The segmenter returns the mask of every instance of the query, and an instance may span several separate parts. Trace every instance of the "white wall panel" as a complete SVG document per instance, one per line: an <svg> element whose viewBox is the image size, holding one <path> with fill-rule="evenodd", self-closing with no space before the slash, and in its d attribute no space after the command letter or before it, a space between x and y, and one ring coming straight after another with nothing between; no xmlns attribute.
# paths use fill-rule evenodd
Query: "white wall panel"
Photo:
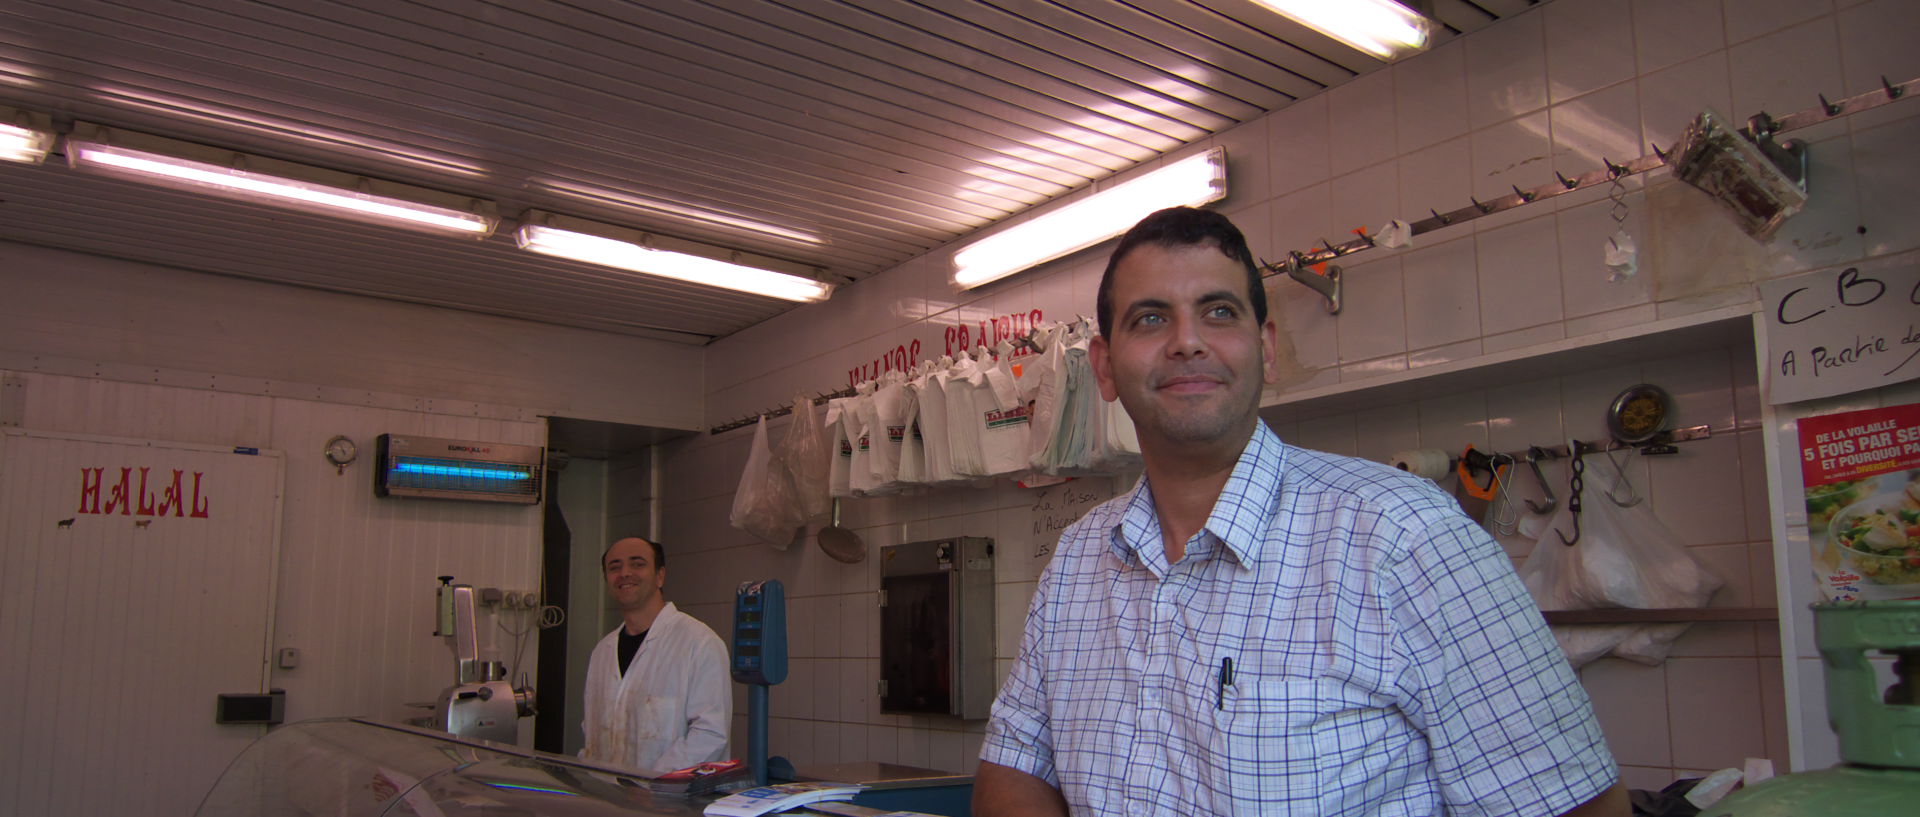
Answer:
<svg viewBox="0 0 1920 817"><path fill-rule="evenodd" d="M64 431L223 446L264 446L270 432L271 402L254 396L195 389L148 386L130 388L125 384L99 379L42 375L25 372L15 374L26 382L22 426L47 431Z"/></svg>
<svg viewBox="0 0 1920 817"><path fill-rule="evenodd" d="M277 647L298 647L303 657L298 669L274 671L274 683L288 690L288 720L338 715L365 715L396 720L428 714L405 703L427 701L455 680L453 658L443 639L434 637L433 591L439 575L452 575L458 583L525 591L538 589L542 510L538 506L374 497L371 485L372 452L379 433L410 434L517 444L544 444L542 424L456 417L281 399L274 401L272 439L288 453L288 494L282 567L283 594L275 641ZM338 433L354 438L364 455L341 472L320 456L325 442ZM478 634L483 648L492 643L512 668L511 638L492 627ZM519 669L531 674L538 651L529 642L520 657Z"/></svg>
<svg viewBox="0 0 1920 817"><path fill-rule="evenodd" d="M244 456L226 448L8 430L0 457L0 656L0 685L7 689L0 717L0 812L11 814L190 813L225 766L263 728L213 723L216 694L264 692L267 641L273 609L282 462L275 451Z"/></svg>

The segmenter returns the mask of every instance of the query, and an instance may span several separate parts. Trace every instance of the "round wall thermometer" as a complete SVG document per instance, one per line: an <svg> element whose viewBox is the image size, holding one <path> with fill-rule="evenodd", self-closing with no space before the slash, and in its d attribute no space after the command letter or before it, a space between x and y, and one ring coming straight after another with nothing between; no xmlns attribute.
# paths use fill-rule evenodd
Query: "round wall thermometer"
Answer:
<svg viewBox="0 0 1920 817"><path fill-rule="evenodd" d="M330 439L325 446L324 454L328 462L340 469L355 460L357 456L357 445L349 438L341 434Z"/></svg>
<svg viewBox="0 0 1920 817"><path fill-rule="evenodd" d="M1663 388L1649 384L1640 384L1627 388L1615 398L1607 412L1607 425L1613 437L1623 443L1634 444L1647 442L1665 430L1673 412L1672 398Z"/></svg>

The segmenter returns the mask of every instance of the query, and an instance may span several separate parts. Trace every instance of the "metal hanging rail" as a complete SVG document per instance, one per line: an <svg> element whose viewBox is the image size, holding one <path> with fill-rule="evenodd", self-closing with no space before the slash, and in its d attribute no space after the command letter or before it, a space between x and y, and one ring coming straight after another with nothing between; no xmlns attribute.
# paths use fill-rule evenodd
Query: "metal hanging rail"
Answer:
<svg viewBox="0 0 1920 817"><path fill-rule="evenodd" d="M762 417L770 419L791 414L794 406L789 403L769 410L745 416L710 428L710 434L717 434L754 424ZM823 404L833 399L854 396L855 390L850 386L832 392L818 393L811 400L814 405Z"/></svg>
<svg viewBox="0 0 1920 817"><path fill-rule="evenodd" d="M792 414L792 404L784 404L779 407L752 414L710 428L710 434L717 434L754 424L761 416L770 419ZM818 393L812 400L816 406L833 399L853 396L856 390L852 385L832 392ZM1007 340L1013 347L1029 349L1037 355L1043 351L1042 347L1028 335L1020 335ZM1083 315L1080 320L1087 320Z"/></svg>
<svg viewBox="0 0 1920 817"><path fill-rule="evenodd" d="M1604 168L1569 178L1555 171L1556 181L1526 191L1515 186L1512 193L1483 203L1469 196L1470 205L1443 213L1430 209L1430 217L1410 223L1410 234L1417 236L1485 216L1667 166L1670 153L1652 144L1653 152L1619 165L1603 157ZM1356 238L1336 245L1323 238L1319 247L1303 251L1291 251L1281 261L1262 263L1263 278L1284 274L1320 293L1329 300L1329 312L1339 313L1342 286L1339 268L1331 266L1325 275L1311 271L1310 267L1376 247L1377 239L1361 230ZM1749 119L1749 130L1764 135L1788 132L1885 105L1920 90L1920 77L1895 84L1881 77L1882 89L1831 102L1820 94L1820 105L1775 120L1763 112ZM751 425L761 417L773 418L791 414L790 403L711 427L710 434L718 434ZM813 402L817 405L835 398L854 395L852 386L815 395ZM1554 450L1560 458L1568 455L1563 445Z"/></svg>
<svg viewBox="0 0 1920 817"><path fill-rule="evenodd" d="M1630 443L1610 438L1598 441L1570 440L1571 445L1577 445L1577 452L1567 444L1551 446L1531 446L1522 451L1504 452L1483 452L1469 448L1465 457L1468 468L1480 471L1488 471L1497 466L1531 465L1570 457L1576 454L1581 457L1621 450L1636 450L1645 455L1661 455L1677 453L1674 444L1712 438L1714 431L1708 424L1664 430L1646 441ZM1463 456L1449 456L1448 468L1452 469L1461 464ZM1741 430L1738 425L1719 430L1723 434Z"/></svg>
<svg viewBox="0 0 1920 817"><path fill-rule="evenodd" d="M1443 213L1430 208L1430 217L1410 223L1411 235L1419 235L1486 216L1666 166L1673 151L1651 145L1654 152L1618 165L1603 156L1604 168L1569 178L1555 171L1557 181L1528 190L1513 187L1514 192L1485 202L1469 197L1470 205ZM1263 264L1264 278L1284 274L1319 293L1329 301L1329 312L1337 314L1340 310L1341 280L1338 268L1330 268L1324 276L1308 268L1375 247L1378 240L1361 229L1357 238L1335 245L1322 238L1320 246L1304 251L1291 251L1282 260ZM1796 130L1891 103L1920 88L1920 77L1896 84L1881 78L1882 88L1830 103L1822 94L1819 105L1776 120L1763 112L1749 119L1748 131L1764 136Z"/></svg>

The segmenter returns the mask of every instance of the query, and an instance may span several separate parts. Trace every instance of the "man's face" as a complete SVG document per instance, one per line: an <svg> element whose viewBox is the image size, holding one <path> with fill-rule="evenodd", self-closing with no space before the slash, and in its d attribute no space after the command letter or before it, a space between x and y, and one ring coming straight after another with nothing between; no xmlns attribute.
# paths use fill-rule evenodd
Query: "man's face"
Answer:
<svg viewBox="0 0 1920 817"><path fill-rule="evenodd" d="M644 608L656 598L664 584L664 570L654 565L654 553L651 545L638 538L628 538L615 543L605 556L603 567L609 593L618 609L625 610Z"/></svg>
<svg viewBox="0 0 1920 817"><path fill-rule="evenodd" d="M1172 246L1148 244L1133 248L1114 269L1110 289L1113 320L1111 335L1095 338L1090 358L1103 398L1122 402L1142 437L1170 443L1204 443L1220 441L1251 428L1257 414L1262 387L1274 379L1269 369L1277 344L1277 330L1272 321L1257 325L1251 309L1246 270L1211 244Z"/></svg>

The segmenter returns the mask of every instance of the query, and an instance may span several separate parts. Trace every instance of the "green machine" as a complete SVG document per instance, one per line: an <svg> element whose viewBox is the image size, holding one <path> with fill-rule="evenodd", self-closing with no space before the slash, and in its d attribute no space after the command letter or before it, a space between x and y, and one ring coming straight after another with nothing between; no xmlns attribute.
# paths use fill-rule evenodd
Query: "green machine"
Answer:
<svg viewBox="0 0 1920 817"><path fill-rule="evenodd" d="M1825 664L1829 721L1838 736L1843 764L1829 769L1781 776L1738 791L1700 813L1700 817L1883 817L1920 813L1920 601L1866 601L1814 605L1817 644ZM1881 693L1868 652L1893 654L1896 682Z"/></svg>

